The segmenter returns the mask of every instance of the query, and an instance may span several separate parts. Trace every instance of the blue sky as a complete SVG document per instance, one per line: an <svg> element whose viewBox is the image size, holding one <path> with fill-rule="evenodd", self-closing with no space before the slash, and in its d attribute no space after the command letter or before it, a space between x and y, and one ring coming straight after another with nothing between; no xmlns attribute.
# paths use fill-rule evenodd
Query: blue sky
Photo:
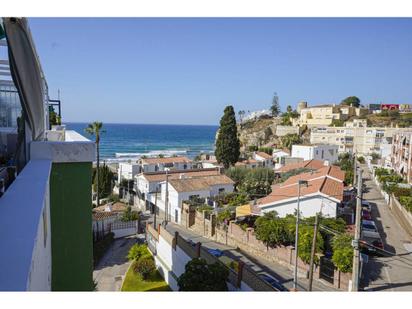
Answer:
<svg viewBox="0 0 412 309"><path fill-rule="evenodd" d="M284 18L262 19L252 18L238 19L178 19L74 18L30 18L30 26L49 86L51 96L57 97L57 89L61 90L63 102L62 110L64 121L88 122L94 120L116 123L217 124L226 105L231 104L238 110L257 110L269 108L274 91L278 93L282 109L289 105L295 106L299 100L306 100L310 105L337 102L350 95L357 95L364 104L384 102L391 103L412 103L412 19L294 19Z"/></svg>

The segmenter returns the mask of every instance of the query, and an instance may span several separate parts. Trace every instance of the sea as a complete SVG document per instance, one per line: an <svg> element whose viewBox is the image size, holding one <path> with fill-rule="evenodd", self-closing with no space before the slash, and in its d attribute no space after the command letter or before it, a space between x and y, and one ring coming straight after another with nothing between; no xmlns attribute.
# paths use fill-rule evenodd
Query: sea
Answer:
<svg viewBox="0 0 412 309"><path fill-rule="evenodd" d="M217 126L197 125L174 125L140 124L119 124L103 123L103 128L104 132L101 134L100 147L100 154L101 160L111 163L133 161L144 155L151 157L157 156L161 154L165 156L179 155L183 155L193 159L197 155L201 153L213 153L215 137L218 128ZM76 131L80 134L92 140L95 138L84 131L89 123L65 123L67 129Z"/></svg>

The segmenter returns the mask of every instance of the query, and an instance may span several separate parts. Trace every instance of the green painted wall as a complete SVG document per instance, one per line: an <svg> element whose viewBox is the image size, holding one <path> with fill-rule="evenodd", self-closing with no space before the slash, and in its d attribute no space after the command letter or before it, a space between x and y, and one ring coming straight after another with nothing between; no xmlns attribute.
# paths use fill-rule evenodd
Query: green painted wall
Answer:
<svg viewBox="0 0 412 309"><path fill-rule="evenodd" d="M50 180L51 237L52 247L52 291L88 291L93 290L93 280L92 276L93 268L93 261L91 201L91 183L92 163L53 163Z"/></svg>

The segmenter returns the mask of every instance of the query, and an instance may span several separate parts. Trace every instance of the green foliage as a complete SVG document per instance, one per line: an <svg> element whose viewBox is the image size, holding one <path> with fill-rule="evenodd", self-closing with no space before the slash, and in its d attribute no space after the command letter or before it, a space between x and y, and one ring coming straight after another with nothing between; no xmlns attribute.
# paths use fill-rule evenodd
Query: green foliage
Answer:
<svg viewBox="0 0 412 309"><path fill-rule="evenodd" d="M206 214L208 214L212 213L213 209L213 207L208 205L199 205L201 206L197 206L196 209L197 211L201 212L205 211Z"/></svg>
<svg viewBox="0 0 412 309"><path fill-rule="evenodd" d="M268 194L271 192L271 186L275 178L275 174L273 170L268 168L256 168L252 169L248 169L248 172L242 183L238 187L239 191L247 194L250 199L258 198Z"/></svg>
<svg viewBox="0 0 412 309"><path fill-rule="evenodd" d="M104 165L99 167L99 197L102 198L106 197L110 195L112 191L112 187L113 173L105 163ZM96 192L97 189L97 174L96 169L93 169L93 187Z"/></svg>
<svg viewBox="0 0 412 309"><path fill-rule="evenodd" d="M242 167L231 167L225 171L225 174L235 182L235 187L237 188L245 179L249 171L249 169Z"/></svg>
<svg viewBox="0 0 412 309"><path fill-rule="evenodd" d="M139 219L139 215L138 212L134 211L131 210L131 206L128 206L125 212L122 214L121 221L125 222L138 220Z"/></svg>
<svg viewBox="0 0 412 309"><path fill-rule="evenodd" d="M216 146L215 155L218 162L223 164L225 168L235 164L238 160L240 155L240 142L238 138L235 113L232 106L227 106L224 111L224 115L222 117L220 121L220 126L216 142Z"/></svg>
<svg viewBox="0 0 412 309"><path fill-rule="evenodd" d="M401 196L399 199L400 204L406 208L409 212L412 212L412 196Z"/></svg>
<svg viewBox="0 0 412 309"><path fill-rule="evenodd" d="M361 164L365 164L365 162L366 162L364 157L363 156L359 156L358 158L357 156L357 161Z"/></svg>
<svg viewBox="0 0 412 309"><path fill-rule="evenodd" d="M251 152L258 151L258 146L254 145L251 145L247 147L247 151Z"/></svg>
<svg viewBox="0 0 412 309"><path fill-rule="evenodd" d="M291 151L292 145L298 144L301 144L302 142L301 138L296 134L286 134L286 135L281 137L281 141L282 147L287 148Z"/></svg>
<svg viewBox="0 0 412 309"><path fill-rule="evenodd" d="M333 119L330 125L330 126L335 127L341 127L345 125L345 121L341 119Z"/></svg>
<svg viewBox="0 0 412 309"><path fill-rule="evenodd" d="M275 93L273 98L271 108L270 108L272 116L275 117L277 117L280 113L281 112L279 103L279 99L276 93Z"/></svg>
<svg viewBox="0 0 412 309"><path fill-rule="evenodd" d="M375 152L371 154L373 164L374 163L378 162L376 161L380 159L381 159L381 155L378 153Z"/></svg>
<svg viewBox="0 0 412 309"><path fill-rule="evenodd" d="M214 200L220 207L225 205L232 206L238 206L243 205L249 201L247 194L243 192L228 192L230 193L219 194L218 196L214 197Z"/></svg>
<svg viewBox="0 0 412 309"><path fill-rule="evenodd" d="M294 242L294 233L292 234L289 226L290 221L284 218L279 218L275 212L271 212L258 218L255 223L255 234L257 239L260 240L269 247L275 247L281 245L288 245Z"/></svg>
<svg viewBox="0 0 412 309"><path fill-rule="evenodd" d="M134 260L135 261L139 260L141 257L145 256L149 256L150 254L149 249L148 251L147 245L141 244L134 244L130 249L127 256L128 260L130 261Z"/></svg>
<svg viewBox="0 0 412 309"><path fill-rule="evenodd" d="M234 217L231 210L226 208L222 211L218 213L217 218L218 222L222 223L231 219Z"/></svg>
<svg viewBox="0 0 412 309"><path fill-rule="evenodd" d="M226 281L228 277L229 272L227 268L220 263L216 263L208 265L204 259L200 258L196 258L188 262L185 267L185 271L178 279L179 291L227 291L228 289Z"/></svg>
<svg viewBox="0 0 412 309"><path fill-rule="evenodd" d="M354 167L353 162L353 158L349 153L346 153L339 155L338 161L333 165L339 166L345 173L345 177L344 181L346 185L352 184L353 182L353 173Z"/></svg>
<svg viewBox="0 0 412 309"><path fill-rule="evenodd" d="M299 229L298 254L302 261L309 265L310 260L312 244L314 235L314 230L313 226L300 225ZM315 253L320 253L323 251L324 241L319 231L316 237L316 246ZM316 265L319 261L318 255L315 255L314 261Z"/></svg>
<svg viewBox="0 0 412 309"><path fill-rule="evenodd" d="M350 96L341 101L341 105L346 105L355 107L359 107L361 102L359 98L355 96Z"/></svg>
<svg viewBox="0 0 412 309"><path fill-rule="evenodd" d="M59 115L55 112L54 107L50 105L49 108L49 121L50 125L61 125L61 119Z"/></svg>
<svg viewBox="0 0 412 309"><path fill-rule="evenodd" d="M342 272L346 273L352 271L353 255L352 239L353 239L351 235L347 234L341 234L333 237L332 243L333 253L332 260L336 267Z"/></svg>
<svg viewBox="0 0 412 309"><path fill-rule="evenodd" d="M156 267L152 256L144 256L139 259L133 263L132 267L134 272L140 274L144 280L146 280L150 274L156 270Z"/></svg>
<svg viewBox="0 0 412 309"><path fill-rule="evenodd" d="M299 117L299 113L295 110L294 111L290 105L288 105L287 108L286 112L282 114L282 118L281 125L285 125L288 126L292 125L291 118L297 118Z"/></svg>
<svg viewBox="0 0 412 309"><path fill-rule="evenodd" d="M273 153L273 148L271 147L261 147L258 149L260 152L264 152L270 155L274 154Z"/></svg>
<svg viewBox="0 0 412 309"><path fill-rule="evenodd" d="M119 196L120 195L114 194L113 193L109 195L107 199L108 199L108 203L109 202L115 203L120 201Z"/></svg>
<svg viewBox="0 0 412 309"><path fill-rule="evenodd" d="M96 266L98 262L113 242L114 240L114 233L108 233L102 239L98 241L93 243L93 257L94 265Z"/></svg>

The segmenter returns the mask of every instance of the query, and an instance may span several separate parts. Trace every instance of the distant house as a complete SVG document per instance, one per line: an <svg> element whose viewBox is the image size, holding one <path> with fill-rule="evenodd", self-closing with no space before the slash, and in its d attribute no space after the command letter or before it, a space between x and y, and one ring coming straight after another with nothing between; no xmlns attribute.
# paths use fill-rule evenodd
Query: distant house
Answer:
<svg viewBox="0 0 412 309"><path fill-rule="evenodd" d="M185 201L195 198L209 198L225 192L233 192L234 188L234 181L225 175L213 175L215 176L210 176L187 178L173 179L169 180L168 187L168 210L173 221L179 224L181 219L182 203ZM160 199L158 201L158 206L160 211L165 212L166 204L165 206L166 196L166 182L162 182L161 185L162 186Z"/></svg>
<svg viewBox="0 0 412 309"><path fill-rule="evenodd" d="M254 159L248 159L246 160L240 161L235 163L235 167L240 167L255 168L260 166L260 162Z"/></svg>
<svg viewBox="0 0 412 309"><path fill-rule="evenodd" d="M192 168L192 160L191 160L184 156L177 156L175 157L153 158L145 158L140 160L142 168L142 172L152 172L163 171L167 168L171 170L184 170Z"/></svg>
<svg viewBox="0 0 412 309"><path fill-rule="evenodd" d="M253 159L259 162L262 167L269 167L269 168L273 167L273 160L272 156L264 152L263 152L258 151L253 153Z"/></svg>
<svg viewBox="0 0 412 309"><path fill-rule="evenodd" d="M166 170L161 172L143 173L135 176L135 180L134 189L136 192L135 205L146 210L150 209L152 203L153 205L155 201L156 191L159 198L161 193L162 188L160 184L166 180ZM174 179L198 177L220 175L220 171L219 168L211 168L207 169L178 170L168 171L168 180Z"/></svg>
<svg viewBox="0 0 412 309"><path fill-rule="evenodd" d="M137 163L134 163L120 162L117 170L118 176L118 183L119 183L124 179L129 180L133 180L135 175L139 174L141 171L141 165Z"/></svg>
<svg viewBox="0 0 412 309"><path fill-rule="evenodd" d="M339 167L333 166L326 166L314 172L305 173L291 177L282 184L273 186L271 194L258 200L255 208L261 214L274 211L281 217L291 214L295 214L297 208L298 192L298 180L304 180L308 181L308 186L301 186L300 191L300 216L307 217L315 216L317 212L321 212L323 216L328 217L336 218L338 213L338 207L343 200L344 184L343 185L344 173Z"/></svg>
<svg viewBox="0 0 412 309"><path fill-rule="evenodd" d="M335 163L338 159L338 153L339 147L336 145L320 144L315 145L292 145L292 149L291 156L294 157L301 158L304 160L313 160L311 159L328 161L330 163Z"/></svg>
<svg viewBox="0 0 412 309"><path fill-rule="evenodd" d="M275 169L279 169L280 167L285 165L285 158L289 158L290 157L290 153L289 150L287 150L275 149L272 154Z"/></svg>
<svg viewBox="0 0 412 309"><path fill-rule="evenodd" d="M207 154L202 154L200 157L200 163L203 169L204 168L212 168L219 167L220 165L217 161L217 160L215 155Z"/></svg>

